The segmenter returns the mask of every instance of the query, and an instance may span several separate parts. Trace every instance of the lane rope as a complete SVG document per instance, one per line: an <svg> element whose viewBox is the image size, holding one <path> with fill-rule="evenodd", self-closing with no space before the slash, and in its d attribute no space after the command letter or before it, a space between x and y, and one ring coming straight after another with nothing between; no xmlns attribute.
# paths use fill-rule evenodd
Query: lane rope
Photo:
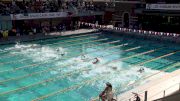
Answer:
<svg viewBox="0 0 180 101"><path fill-rule="evenodd" d="M5 80L1 80L0 82L1 84L7 82L14 80L12 81L17 80L19 80L24 78L33 76L44 73L48 72L52 70L56 70L60 68L60 65L59 66L53 67L48 67L48 69L36 72L22 76L14 78L10 78ZM120 52L118 51L120 50L113 52L110 54L98 56L98 58L101 58L109 56ZM134 50L142 48L140 46L136 46L138 47L131 48L124 50L124 52L128 52ZM65 68L65 67L73 65L74 63L70 64L69 64L62 67L61 68ZM94 59L95 58L91 58L91 59L88 60L90 61Z"/></svg>
<svg viewBox="0 0 180 101"><path fill-rule="evenodd" d="M45 99L51 96L57 95L57 94L61 93L65 93L72 90L75 90L83 86L84 84L83 82L85 81L81 82L80 84L73 86L63 89L50 93L40 97L34 99L31 101L37 101ZM103 76L101 77L100 78L100 79L106 78ZM118 73L122 71L122 70L116 72L118 72ZM94 79L92 83L95 82ZM92 81L87 82L89 83ZM106 75L105 75L105 76L109 77ZM97 78L99 77L95 77ZM84 83L86 84L88 83ZM102 78L102 77L103 77L104 78ZM98 80L99 79L97 79L97 80Z"/></svg>
<svg viewBox="0 0 180 101"><path fill-rule="evenodd" d="M64 44L64 43L71 43L71 42L82 41L82 40L86 40L86 39L95 39L98 38L97 36L91 37L90 38L80 39L80 40L74 40L69 42L58 42L58 43L53 43L53 44L45 44L51 46L51 45L55 45L55 44ZM4 58L4 57L9 58L10 56L15 56L19 54L9 54L9 55L6 55L4 56L5 55L1 56L0 58ZM24 49L29 49L33 47L24 47L25 48L17 49L15 51L18 51L22 49L25 50ZM41 48L36 46L34 46L33 48ZM74 45L74 44L73 44ZM13 51L14 51L14 50Z"/></svg>
<svg viewBox="0 0 180 101"><path fill-rule="evenodd" d="M0 73L8 72L12 72L10 71L14 72L18 70L24 69L25 68L29 68L35 66L37 66L48 63L51 63L51 61L46 61L48 62L39 63L26 65L24 66L11 69L7 70L0 71ZM106 44L111 44L118 43L121 41L115 41L106 43L99 44L98 46ZM88 54L91 53L96 52L100 50L103 50L104 49L99 49L99 50L95 50L90 52L88 52ZM75 56L71 57L73 56L68 56L72 58L75 57L77 56ZM128 45L128 43L124 44L121 45ZM79 55L78 56L84 55L84 53ZM89 46L92 47L93 47L95 46ZM85 54L87 54L86 52ZM95 45L96 46L98 45ZM108 46L108 48L109 48L109 47ZM89 48L89 47L88 47L88 48Z"/></svg>
<svg viewBox="0 0 180 101"><path fill-rule="evenodd" d="M10 52L12 50L2 50L1 49L0 54L2 54L6 52ZM102 33L96 33L98 34L86 35L88 36L92 36L97 35ZM68 42L73 41L75 40L71 40ZM56 45L58 43L57 41ZM26 49L26 48L22 48L25 49ZM84 36L86 36L85 34ZM50 43L49 45L51 45ZM80 35L80 37L81 37L81 36ZM71 39L71 38L70 37L70 39ZM66 41L66 40L65 39L65 41ZM29 48L27 48L27 49L28 49Z"/></svg>
<svg viewBox="0 0 180 101"><path fill-rule="evenodd" d="M66 46L67 47L61 47L63 48L67 48L68 46L71 47L69 46L74 46L78 45L91 43L96 42L105 41L110 39L107 38L102 38L104 39L100 39L86 42L82 42L78 44L75 45L74 43ZM20 55L25 55L23 54L10 54L7 56L8 55L4 56L1 56L0 58L8 58ZM4 63L0 63L0 64L7 63L9 62L2 62ZM86 39L90 39L92 38L88 38Z"/></svg>
<svg viewBox="0 0 180 101"><path fill-rule="evenodd" d="M180 65L180 63L177 63L170 66L169 66L159 71L160 71L151 75L147 76L139 80L134 83L133 83L122 88L126 88L130 86L132 86L135 85L136 83L139 83L140 81L150 78L151 77L156 75L172 68L174 68L175 66ZM139 65L143 65L147 63L157 60L157 59L160 59L174 54L180 52L180 51L171 52L171 53L166 54L162 56L160 56L156 58L153 58L153 59L148 60L144 62L138 63L131 66L139 66ZM95 101L98 100L98 97L94 98L93 101ZM116 88L117 89L117 88ZM117 91L117 90L116 90ZM129 98L128 98L129 99ZM122 99L121 100L122 100Z"/></svg>
<svg viewBox="0 0 180 101"><path fill-rule="evenodd" d="M119 59L114 60L110 62L107 62L107 63L95 66L96 67L100 67L108 65L106 64L117 62L121 60L129 59L129 57L131 57L139 55L143 55L148 53L156 51L154 50L157 50L161 49L163 48L159 48L158 49L154 49L153 48L154 51L151 51L152 50L145 52L136 54L132 56L126 57ZM18 92L16 91L27 89L27 88L41 84L47 81L47 80L45 80L40 82L39 82L26 86L12 90L6 92L0 93L0 96L8 94L14 92ZM49 80L48 78L48 81L51 80L50 81L54 80L55 82L55 79L54 78L50 78ZM91 69L92 69L92 68L91 67Z"/></svg>
<svg viewBox="0 0 180 101"><path fill-rule="evenodd" d="M14 60L6 62L4 62L0 63L0 65L8 64L13 63L22 62L28 60L33 60L31 59L22 59L20 60L14 61ZM101 39L92 41L93 42L97 42L104 41L108 40L108 38L103 38L105 39ZM80 49L82 48L78 48L76 49ZM90 41L89 43L91 43ZM82 44L84 44L83 42ZM64 48L66 48L65 46ZM22 53L22 55L23 55L23 54Z"/></svg>

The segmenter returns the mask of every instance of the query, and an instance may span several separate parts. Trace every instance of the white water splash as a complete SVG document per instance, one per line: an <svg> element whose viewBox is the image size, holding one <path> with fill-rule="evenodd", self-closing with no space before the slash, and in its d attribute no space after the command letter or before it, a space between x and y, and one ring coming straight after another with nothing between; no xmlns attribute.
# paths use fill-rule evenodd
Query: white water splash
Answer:
<svg viewBox="0 0 180 101"><path fill-rule="evenodd" d="M51 47L38 45L39 44L25 44L27 45L19 44L19 43L17 44L13 47L6 49L9 50L17 50L11 53L13 54L17 54L22 55L25 57L33 60L33 62L41 62L50 61L57 60L61 58L62 58L62 54L64 55L68 54L67 53L65 49L61 47L57 47L56 49Z"/></svg>

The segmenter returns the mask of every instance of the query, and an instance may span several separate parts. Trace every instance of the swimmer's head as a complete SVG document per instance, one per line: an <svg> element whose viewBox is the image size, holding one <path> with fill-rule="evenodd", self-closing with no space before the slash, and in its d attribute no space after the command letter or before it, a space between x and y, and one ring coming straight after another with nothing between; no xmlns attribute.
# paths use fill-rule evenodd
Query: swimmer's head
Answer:
<svg viewBox="0 0 180 101"><path fill-rule="evenodd" d="M111 83L107 82L106 85L108 87L112 87Z"/></svg>
<svg viewBox="0 0 180 101"><path fill-rule="evenodd" d="M112 69L117 70L117 67L112 67Z"/></svg>
<svg viewBox="0 0 180 101"><path fill-rule="evenodd" d="M56 51L59 51L59 49L56 49Z"/></svg>

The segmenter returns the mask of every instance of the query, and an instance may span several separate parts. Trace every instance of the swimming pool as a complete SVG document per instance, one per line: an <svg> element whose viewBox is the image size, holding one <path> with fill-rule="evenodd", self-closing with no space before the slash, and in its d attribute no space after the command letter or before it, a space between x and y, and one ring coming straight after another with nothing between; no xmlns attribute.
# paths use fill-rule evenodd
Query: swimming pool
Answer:
<svg viewBox="0 0 180 101"><path fill-rule="evenodd" d="M132 38L115 34L106 33L100 32L95 33L76 35L56 38L44 40L35 41L23 43L18 43L14 45L4 45L0 47L0 101L37 101L41 100L46 101L88 101L93 98L97 97L104 88L106 82L112 83L113 87L118 94L123 92L134 87L126 86L133 83L138 82L136 86L141 84L146 81L138 81L142 78L158 72L158 71L167 68L174 67L165 71L168 73L180 68L180 55L179 51L180 49L180 45L166 42L162 42L140 39L142 38ZM143 68L146 70L142 73L137 72L139 68ZM96 64L93 64L93 63L97 57L100 61Z"/></svg>

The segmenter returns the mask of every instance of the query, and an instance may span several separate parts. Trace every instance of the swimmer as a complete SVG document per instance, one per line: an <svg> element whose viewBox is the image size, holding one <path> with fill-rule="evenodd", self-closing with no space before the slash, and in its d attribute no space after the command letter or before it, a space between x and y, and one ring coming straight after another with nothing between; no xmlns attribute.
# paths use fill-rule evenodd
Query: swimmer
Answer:
<svg viewBox="0 0 180 101"><path fill-rule="evenodd" d="M62 56L66 55L65 54L65 53L63 49L59 48L57 48L56 51L61 53L59 54Z"/></svg>
<svg viewBox="0 0 180 101"><path fill-rule="evenodd" d="M66 54L64 53L59 54L62 56L63 56Z"/></svg>
<svg viewBox="0 0 180 101"><path fill-rule="evenodd" d="M94 62L91 63L96 64L100 61L99 60L98 57L97 59L96 57Z"/></svg>
<svg viewBox="0 0 180 101"><path fill-rule="evenodd" d="M141 68L137 71L141 73L144 72L144 68Z"/></svg>
<svg viewBox="0 0 180 101"><path fill-rule="evenodd" d="M34 49L35 47L35 45L32 45L29 47Z"/></svg>
<svg viewBox="0 0 180 101"><path fill-rule="evenodd" d="M85 60L86 56L85 55L81 55L81 60Z"/></svg>
<svg viewBox="0 0 180 101"><path fill-rule="evenodd" d="M117 70L117 67L110 67L114 70Z"/></svg>
<svg viewBox="0 0 180 101"><path fill-rule="evenodd" d="M89 59L86 55L82 55L81 58L82 61L85 62L89 61Z"/></svg>
<svg viewBox="0 0 180 101"><path fill-rule="evenodd" d="M107 66L113 70L117 70L117 67L115 66Z"/></svg>
<svg viewBox="0 0 180 101"><path fill-rule="evenodd" d="M57 52L61 51L58 49L60 48L56 49Z"/></svg>

